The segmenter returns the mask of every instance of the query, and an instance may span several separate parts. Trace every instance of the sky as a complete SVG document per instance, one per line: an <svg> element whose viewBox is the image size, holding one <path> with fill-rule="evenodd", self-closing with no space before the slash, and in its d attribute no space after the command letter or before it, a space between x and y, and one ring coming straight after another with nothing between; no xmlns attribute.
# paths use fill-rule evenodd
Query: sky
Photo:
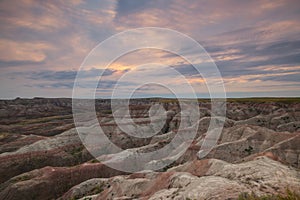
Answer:
<svg viewBox="0 0 300 200"><path fill-rule="evenodd" d="M184 34L196 41L206 50L208 60L202 60L196 63L205 66L213 61L216 65L222 78L227 97L294 96L300 97L300 2L296 0L268 0L252 1L226 0L222 1L182 0L103 0L96 1L66 0L39 1L24 0L1 0L0 5L0 21L1 25L0 34L0 99L43 97L72 97L73 87L77 73L86 58L95 47L115 34L137 28L154 27L170 29ZM209 97L206 80L195 71L187 60L170 52L158 49L149 49L145 48L120 56L108 66L104 66L102 60L81 70L86 85L81 88L83 97L87 94L93 92L100 98L109 98L116 87L121 85L120 96L131 93L137 97L160 96L171 97L175 96L169 88L182 88L174 94L183 97L191 97L183 85L186 80L191 84L198 97ZM141 41L128 38L121 43L116 43L105 50L104 54L111 56L115 54L118 49ZM178 45L181 41L162 38L161 43L168 45ZM95 91L89 84L91 80L97 80L102 73L101 79ZM199 58L198 53L188 49L186 53ZM180 75L174 73L169 70L174 68ZM153 39L161 36L152 34ZM137 88L137 82L142 85Z"/></svg>

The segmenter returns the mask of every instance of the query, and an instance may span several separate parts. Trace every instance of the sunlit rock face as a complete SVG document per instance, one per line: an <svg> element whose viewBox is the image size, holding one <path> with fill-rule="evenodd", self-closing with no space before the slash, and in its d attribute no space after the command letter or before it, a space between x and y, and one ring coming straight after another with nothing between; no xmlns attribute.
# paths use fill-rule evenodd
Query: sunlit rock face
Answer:
<svg viewBox="0 0 300 200"><path fill-rule="evenodd" d="M94 134L96 124L100 124L105 135L111 142L124 150L120 153L103 151L109 147L105 144L88 149L84 146L73 121L71 99L21 99L0 101L0 183L0 199L78 199L82 198L99 199L224 199L230 198L235 199L243 192L254 193L258 195L285 193L287 187L294 191L300 191L300 176L299 172L300 164L300 102L274 101L270 100L262 101L249 100L245 101L227 101L226 119L219 119L217 115L211 111L211 105L209 101L198 101L198 106L200 115L196 120L193 116L192 111L188 113L184 112L178 101L170 99L135 99L130 101L130 113L120 122L115 117L108 100L96 100L95 105L97 117L96 121L90 122L85 130L87 134ZM171 157L161 158L154 156L143 164L143 171L132 174L109 167L104 164L122 165L129 156L156 151L168 144L181 132L188 134L192 130L196 130L195 135L187 149L181 156L176 157L176 148L170 153ZM224 127L216 144L208 154L199 160L199 151L207 135L209 123L213 117L217 123L223 123ZM175 155L176 159L168 165L156 171L150 170L172 160ZM158 105L162 108L164 112L155 112L152 107ZM137 136L151 135L145 138L139 138L125 132L129 130ZM94 150L102 152L96 158L90 153ZM136 129L130 125L130 119L140 127ZM140 163L128 162L133 167ZM125 130L119 124L126 126ZM185 129L179 130L182 125Z"/></svg>

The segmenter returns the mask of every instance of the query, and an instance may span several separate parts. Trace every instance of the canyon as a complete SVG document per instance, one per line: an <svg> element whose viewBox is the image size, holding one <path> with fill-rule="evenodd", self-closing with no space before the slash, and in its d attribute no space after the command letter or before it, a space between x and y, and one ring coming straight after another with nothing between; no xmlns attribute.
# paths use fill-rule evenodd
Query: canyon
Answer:
<svg viewBox="0 0 300 200"><path fill-rule="evenodd" d="M114 115L115 110L111 110L111 101L106 99L95 99L95 108L97 120L106 136L112 143L123 149L122 153L103 153L102 149L107 148L105 144L100 147L102 154L97 157L85 146L78 132L79 127L73 122L72 99L62 98L40 98L26 99L18 98L13 100L0 100L0 199L156 199L238 199L241 195L254 193L259 196L280 194L286 195L286 190L300 192L300 98L265 98L227 99L224 119L220 119L223 127L216 143L208 154L202 157L198 155L208 133L210 120L218 117L212 111L210 101L206 99L192 100L186 99L187 105L191 103L199 108L199 118L195 118L192 111L184 113L181 104L175 99L151 98L130 100L129 108L130 112L128 117L141 127L138 134L147 135L159 128L158 133L146 138L135 137L126 133L118 124ZM152 169L169 160L155 158L145 163L140 170L133 173L111 167L122 165L128 155L156 151L171 143L179 132L182 124L186 124L183 135L195 129L188 129L197 123L195 135L190 141L188 147L182 154L169 164L157 170ZM156 115L150 127L149 117L151 108L156 105L161 106L164 110L165 118ZM93 124L86 130L87 134L92 134ZM136 163L130 162L126 165L135 167Z"/></svg>

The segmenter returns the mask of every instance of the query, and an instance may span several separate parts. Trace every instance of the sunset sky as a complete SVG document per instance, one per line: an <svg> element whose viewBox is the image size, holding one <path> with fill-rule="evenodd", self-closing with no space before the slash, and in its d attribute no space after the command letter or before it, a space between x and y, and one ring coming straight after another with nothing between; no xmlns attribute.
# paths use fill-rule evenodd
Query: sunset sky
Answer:
<svg viewBox="0 0 300 200"><path fill-rule="evenodd" d="M215 62L222 76L228 97L269 96L300 96L300 1L280 0L243 1L237 0L212 1L190 0L132 0L66 1L60 0L44 1L18 0L2 0L0 4L0 21L1 25L0 34L0 70L0 99L23 97L72 97L73 84L77 71L85 58L94 47L114 34L130 29L145 27L157 27L173 29L187 35L200 43ZM203 79L195 74L188 63L178 56L159 50L144 49L139 51L133 52L114 61L104 74L103 82L99 84L98 97L106 98L116 85L116 80L128 72L136 73L141 81L151 73L160 71L161 77L152 80L180 86L181 82L167 73L162 66L148 66L144 64L156 62L172 66L190 82L196 90L199 97L208 97ZM165 89L154 86L145 86L143 96L169 96ZM98 65L92 66L84 71L87 80L99 75L105 66ZM134 80L130 78L123 82L129 91ZM116 47L107 50L108 54L113 54ZM169 39L168 43L177 42ZM91 88L84 88L89 93Z"/></svg>

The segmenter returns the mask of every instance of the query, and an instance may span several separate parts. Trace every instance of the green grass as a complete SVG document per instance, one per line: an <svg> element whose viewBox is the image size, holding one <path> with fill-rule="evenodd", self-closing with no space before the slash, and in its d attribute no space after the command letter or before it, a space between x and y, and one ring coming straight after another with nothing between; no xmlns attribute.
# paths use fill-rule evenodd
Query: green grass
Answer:
<svg viewBox="0 0 300 200"><path fill-rule="evenodd" d="M85 148L83 145L79 145L79 146L73 148L65 151L74 158L71 159L75 162L74 164L78 165L82 163L83 162L85 158L84 159L84 154L83 152Z"/></svg>
<svg viewBox="0 0 300 200"><path fill-rule="evenodd" d="M94 159L89 162L91 163L98 163L100 162L96 159Z"/></svg>
<svg viewBox="0 0 300 200"><path fill-rule="evenodd" d="M31 124L42 123L49 122L51 121L65 119L72 119L73 115L60 115L56 116L42 117L41 118L29 119L24 120L16 124L23 125Z"/></svg>
<svg viewBox="0 0 300 200"><path fill-rule="evenodd" d="M30 180L32 177L26 174L24 175L18 176L14 178L11 180L13 184L14 183L25 181Z"/></svg>
<svg viewBox="0 0 300 200"><path fill-rule="evenodd" d="M100 114L112 114L112 110L100 110Z"/></svg>
<svg viewBox="0 0 300 200"><path fill-rule="evenodd" d="M8 124L10 125L23 126L25 125L38 124L50 122L62 120L71 119L73 118L73 115L57 115L55 116L41 117L37 118L27 119L21 119L15 122L12 122Z"/></svg>
<svg viewBox="0 0 300 200"><path fill-rule="evenodd" d="M158 102L163 103L178 103L178 100L174 98L175 99L162 98L164 99L158 99Z"/></svg>
<svg viewBox="0 0 300 200"><path fill-rule="evenodd" d="M71 155L76 156L79 154L81 154L84 148L85 147L81 145L79 146L74 148L69 151L69 152Z"/></svg>
<svg viewBox="0 0 300 200"><path fill-rule="evenodd" d="M101 193L104 189L104 187L103 189L104 185L102 182L102 184L97 186L94 188L93 189L89 195L97 194Z"/></svg>
<svg viewBox="0 0 300 200"><path fill-rule="evenodd" d="M226 101L229 102L236 102L240 103L247 102L262 103L269 102L288 103L300 103L300 97L251 97L247 98L227 98ZM174 98L162 98L157 100L157 101L163 103L171 103L178 102L178 100ZM212 99L206 98L198 98L198 102L210 102L211 100ZM186 99L184 100L192 101L195 99ZM216 100L218 100L217 98Z"/></svg>
<svg viewBox="0 0 300 200"><path fill-rule="evenodd" d="M287 189L286 192L286 194L282 195L283 194L271 195L267 195L259 196L253 193L249 194L250 193L241 193L238 198L238 200L300 200L300 194L294 191Z"/></svg>
<svg viewBox="0 0 300 200"><path fill-rule="evenodd" d="M255 97L251 98L229 98L228 97L227 102L254 102L259 103L270 102L287 103L300 103L300 98L298 97L265 97Z"/></svg>

